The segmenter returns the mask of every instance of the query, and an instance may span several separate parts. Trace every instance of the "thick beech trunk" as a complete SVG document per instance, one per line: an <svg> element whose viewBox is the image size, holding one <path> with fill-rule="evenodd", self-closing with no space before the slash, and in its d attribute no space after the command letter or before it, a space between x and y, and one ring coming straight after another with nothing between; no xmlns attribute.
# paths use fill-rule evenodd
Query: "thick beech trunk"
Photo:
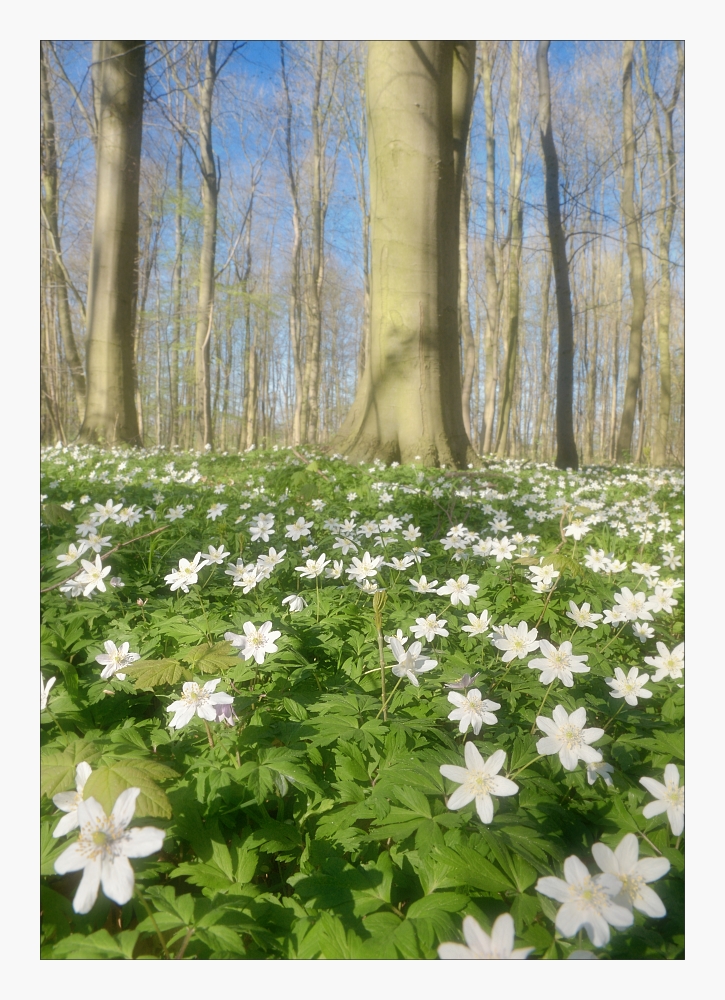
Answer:
<svg viewBox="0 0 725 1000"><path fill-rule="evenodd" d="M352 458L464 466L476 458L464 427L461 402L461 372L458 341L459 209L463 165L471 110L475 53L475 42L415 41L369 42L367 87L371 201L372 278L371 283L371 347L362 384L334 447Z"/></svg>
<svg viewBox="0 0 725 1000"><path fill-rule="evenodd" d="M83 442L110 444L118 442L140 444L135 401L133 346L138 283L137 265L139 212L138 208L143 102L145 43L141 41L102 41L99 46L97 104L99 116L97 150L96 200L87 310L88 345L86 410L79 436Z"/></svg>

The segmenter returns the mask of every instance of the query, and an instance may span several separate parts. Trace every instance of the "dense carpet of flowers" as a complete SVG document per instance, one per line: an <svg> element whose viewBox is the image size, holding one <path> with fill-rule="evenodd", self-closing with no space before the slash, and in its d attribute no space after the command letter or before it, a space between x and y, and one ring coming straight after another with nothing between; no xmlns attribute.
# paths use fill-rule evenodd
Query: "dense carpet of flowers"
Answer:
<svg viewBox="0 0 725 1000"><path fill-rule="evenodd" d="M596 467L568 473L540 464L496 460L463 472L348 462L291 448L229 456L57 446L42 452L41 507L42 956L46 958L286 958L675 959L684 957L684 811L683 478L680 471Z"/></svg>

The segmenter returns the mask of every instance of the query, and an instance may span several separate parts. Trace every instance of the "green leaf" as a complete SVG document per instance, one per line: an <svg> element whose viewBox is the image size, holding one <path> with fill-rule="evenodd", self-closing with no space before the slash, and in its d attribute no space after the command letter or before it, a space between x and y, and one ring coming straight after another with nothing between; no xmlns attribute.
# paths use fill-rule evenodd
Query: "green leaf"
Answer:
<svg viewBox="0 0 725 1000"><path fill-rule="evenodd" d="M516 888L512 881L478 852L470 848L464 846L456 848L445 847L436 849L436 856L448 866L450 876L457 878L459 885L465 885L493 893L498 893Z"/></svg>
<svg viewBox="0 0 725 1000"><path fill-rule="evenodd" d="M139 690L153 690L159 687L169 685L176 686L181 683L192 679L192 672L175 659L162 659L158 660L139 660L124 669Z"/></svg>
<svg viewBox="0 0 725 1000"><path fill-rule="evenodd" d="M41 752L41 795L46 795L50 800L58 792L75 789L75 771L78 764L84 762L92 764L99 759L102 751L94 742L83 739L77 739L63 751L51 750Z"/></svg>
<svg viewBox="0 0 725 1000"><path fill-rule="evenodd" d="M86 936L81 934L74 934L61 940L53 950L53 959L87 960L133 959L133 950L139 935L139 930L131 930L123 931L112 937L107 930L102 929Z"/></svg>
<svg viewBox="0 0 725 1000"><path fill-rule="evenodd" d="M42 505L42 517L46 523L52 526L56 526L62 524L74 524L74 518L70 512L59 504L50 502Z"/></svg>
<svg viewBox="0 0 725 1000"><path fill-rule="evenodd" d="M206 644L181 650L176 656L179 660L192 666L195 671L207 674L222 674L229 669L238 664L238 654L234 652L230 642L222 641L212 645Z"/></svg>
<svg viewBox="0 0 725 1000"><path fill-rule="evenodd" d="M437 911L458 912L469 903L469 897L460 893L446 892L437 892L412 902L407 910L407 919L413 919L429 917Z"/></svg>
<svg viewBox="0 0 725 1000"><path fill-rule="evenodd" d="M52 831L57 824L57 819L51 822L42 822L41 827L41 875L55 875L54 862L68 846L69 842L67 838L63 838L57 839L53 837Z"/></svg>
<svg viewBox="0 0 725 1000"><path fill-rule="evenodd" d="M94 770L84 788L84 798L95 797L109 816L119 794L129 787L139 787L141 792L136 801L135 818L148 817L170 818L172 814L171 805L165 793L157 783L157 779L162 780L177 776L175 772L161 763L154 761L125 759L102 764Z"/></svg>

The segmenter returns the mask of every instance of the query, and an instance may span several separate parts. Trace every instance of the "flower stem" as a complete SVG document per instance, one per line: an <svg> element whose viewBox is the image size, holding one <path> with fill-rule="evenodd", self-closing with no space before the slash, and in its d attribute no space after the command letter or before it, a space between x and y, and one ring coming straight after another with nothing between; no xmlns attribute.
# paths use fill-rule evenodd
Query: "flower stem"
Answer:
<svg viewBox="0 0 725 1000"><path fill-rule="evenodd" d="M617 632L610 640L607 644L603 649L599 651L600 655L609 648L610 645L617 639L628 623L629 622L624 622L621 627Z"/></svg>
<svg viewBox="0 0 725 1000"><path fill-rule="evenodd" d="M530 731L530 735L534 733L536 729L536 719L540 714L545 704L551 689L555 681L552 681L548 686L538 710L536 713L534 723Z"/></svg>
<svg viewBox="0 0 725 1000"><path fill-rule="evenodd" d="M605 733L609 727L613 722L619 713L623 709L625 702L623 700L618 709L606 724L603 728Z"/></svg>
<svg viewBox="0 0 725 1000"><path fill-rule="evenodd" d="M188 929L180 948L176 955L174 957L175 960L179 960L182 959L188 944L196 928L192 926Z"/></svg>
<svg viewBox="0 0 725 1000"><path fill-rule="evenodd" d="M149 906L137 882L135 888L136 894L145 909L154 928L163 950L164 956L169 961L171 957L169 953L164 939L159 928L154 915Z"/></svg>
<svg viewBox="0 0 725 1000"><path fill-rule="evenodd" d="M315 576L316 590L316 623L319 623L320 612L319 597L319 577Z"/></svg>
<svg viewBox="0 0 725 1000"><path fill-rule="evenodd" d="M509 779L513 778L529 767L538 760L543 759L544 755L538 755L526 764L519 768L511 774L506 775Z"/></svg>
<svg viewBox="0 0 725 1000"><path fill-rule="evenodd" d="M643 831L639 831L641 837L656 851L658 855L662 856L662 852L656 846L648 837Z"/></svg>
<svg viewBox="0 0 725 1000"><path fill-rule="evenodd" d="M385 664L384 657L383 636L381 631L378 627L377 632L377 637L379 657L381 684L382 710L384 721L387 721L386 684L385 679Z"/></svg>
<svg viewBox="0 0 725 1000"><path fill-rule="evenodd" d="M206 729L207 737L210 748L214 749L214 742L211 730L207 721L208 720L203 720Z"/></svg>
<svg viewBox="0 0 725 1000"><path fill-rule="evenodd" d="M400 677L391 692L387 700L383 702L383 706L376 716L376 720L380 715L382 712L384 715L384 719L387 720L387 708L391 702L394 694L401 682L403 678Z"/></svg>

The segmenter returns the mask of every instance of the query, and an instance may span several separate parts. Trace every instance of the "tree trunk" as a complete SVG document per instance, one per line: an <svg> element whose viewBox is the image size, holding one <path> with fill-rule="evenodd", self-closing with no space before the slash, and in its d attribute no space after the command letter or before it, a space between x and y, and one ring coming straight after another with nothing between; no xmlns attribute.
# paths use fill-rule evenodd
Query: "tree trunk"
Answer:
<svg viewBox="0 0 725 1000"><path fill-rule="evenodd" d="M133 345L138 279L136 259L138 249L139 187L143 102L145 43L141 41L102 41L98 103L100 110L97 149L96 200L87 310L88 346L86 411L79 437L82 442L105 444L121 442L138 445L140 441L134 398L133 369Z"/></svg>
<svg viewBox="0 0 725 1000"><path fill-rule="evenodd" d="M54 116L49 84L47 60L45 46L41 42L41 103L43 115L42 173L45 196L44 201L44 220L47 227L51 253L53 281L55 285L59 324L66 359L73 383L79 422L83 422L85 408L86 382L82 361L75 340L69 303L65 268L63 263L58 216L58 174Z"/></svg>
<svg viewBox="0 0 725 1000"><path fill-rule="evenodd" d="M371 350L362 384L334 447L352 458L462 466L476 459L463 424L458 336L459 206L464 158L472 101L475 48L474 42L416 41L372 41L368 47L368 130L370 155L372 267Z"/></svg>
<svg viewBox="0 0 725 1000"><path fill-rule="evenodd" d="M476 352L470 316L469 301L468 233L468 227L470 206L468 194L467 169L463 177L460 201L459 264L460 273L459 282L459 320L463 359L462 398L462 407L464 426L469 439L473 443L471 423L471 404L472 388L476 365Z"/></svg>
<svg viewBox="0 0 725 1000"><path fill-rule="evenodd" d="M623 141L624 153L622 207L626 227L627 249L630 267L630 284L632 303L627 378L616 455L618 462L631 460L634 419L641 379L642 333L645 309L644 268L639 219L634 200L636 143L634 129L634 114L632 86L634 41L624 41L623 58Z"/></svg>
<svg viewBox="0 0 725 1000"><path fill-rule="evenodd" d="M561 217L559 197L559 166L551 123L551 107L548 62L549 41L540 41L537 52L537 68L539 88L539 124L546 183L547 224L554 271L557 304L558 336L556 423L557 449L555 464L559 468L578 469L578 458L573 429L573 320L565 237Z"/></svg>
<svg viewBox="0 0 725 1000"><path fill-rule="evenodd" d="M203 231L199 268L199 286L195 338L195 446L199 450L213 444L213 432L211 402L211 338L213 318L215 271L215 258L218 196L219 184L212 142L212 105L216 71L217 40L208 41L204 79L201 85L198 104L199 116L199 133L202 176Z"/></svg>
<svg viewBox="0 0 725 1000"><path fill-rule="evenodd" d="M179 357L182 322L182 284L184 239L183 222L183 139L180 135L178 139L176 170L175 237L175 254L173 276L173 317L172 338L170 354L170 373L169 396L170 409L169 428L169 445L174 448L179 442L179 380L180 374Z"/></svg>
<svg viewBox="0 0 725 1000"><path fill-rule="evenodd" d="M297 178L292 149L292 106L286 70L284 42L280 42L280 53L282 77L286 102L285 131L286 170L292 201L293 241L291 260L289 304L289 326L295 390L295 401L292 424L292 444L299 445L302 441L304 432L303 425L304 398L300 287L300 266L302 231L302 224L297 185Z"/></svg>
<svg viewBox="0 0 725 1000"><path fill-rule="evenodd" d="M302 441L316 442L318 437L319 413L319 395L322 337L322 309L321 296L324 273L324 260L323 247L326 198L323 194L323 182L322 175L324 151L320 102L324 52L324 41L318 41L312 119L313 144L312 161L312 199L311 203L312 225L311 265L307 280L307 286L305 299L307 320L307 344L303 384L303 402Z"/></svg>
<svg viewBox="0 0 725 1000"><path fill-rule="evenodd" d="M667 459L667 445L670 420L671 402L670 315L671 309L671 280L669 254L678 198L675 149L673 135L673 115L678 102L684 68L684 55L681 43L676 41L678 63L673 92L667 105L655 91L650 78L645 41L641 41L643 73L655 130L657 161L660 184L660 204L656 213L658 236L659 270L659 284L657 310L657 326L660 384L658 415L655 431L652 464L656 466L665 466ZM663 109L665 123L665 144L660 129L658 105ZM666 160L664 147L666 143Z"/></svg>
<svg viewBox="0 0 725 1000"><path fill-rule="evenodd" d="M550 259L547 259L542 286L542 294L541 335L540 340L541 362L540 383L536 418L534 430L534 445L533 452L535 461L539 459L539 445L545 417L545 404L549 394L549 309L551 274L552 268Z"/></svg>
<svg viewBox="0 0 725 1000"><path fill-rule="evenodd" d="M495 245L495 220L496 204L494 112L492 94L493 42L482 41L482 61L483 91L486 125L486 223L484 253L486 280L486 321L484 337L484 361L485 365L484 398L484 412L482 432L482 453L487 454L493 450L493 435L496 400L497 368L498 353L497 342L499 319L499 291L496 270Z"/></svg>
<svg viewBox="0 0 725 1000"><path fill-rule="evenodd" d="M497 438L497 457L505 457L517 361L520 300L520 267L522 244L523 209L520 197L522 174L522 143L520 123L520 43L512 40L510 74L509 105L509 231L507 240L509 247L508 288L508 327L504 365L504 380Z"/></svg>

